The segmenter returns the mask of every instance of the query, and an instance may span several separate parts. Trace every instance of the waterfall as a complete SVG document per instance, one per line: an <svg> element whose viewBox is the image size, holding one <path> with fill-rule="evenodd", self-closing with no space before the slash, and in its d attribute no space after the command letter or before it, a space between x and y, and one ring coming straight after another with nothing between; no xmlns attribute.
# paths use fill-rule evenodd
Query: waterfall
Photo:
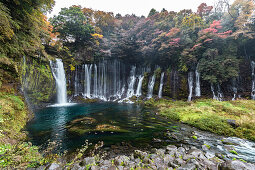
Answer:
<svg viewBox="0 0 255 170"><path fill-rule="evenodd" d="M188 74L188 78L189 92L188 101L191 101L193 92L193 76L194 76L193 72L189 72Z"/></svg>
<svg viewBox="0 0 255 170"><path fill-rule="evenodd" d="M162 72L161 75L160 84L158 96L160 98L162 98L162 94L164 79L164 72Z"/></svg>
<svg viewBox="0 0 255 170"><path fill-rule="evenodd" d="M195 96L200 97L201 96L200 81L200 73L198 71L198 65L195 72L196 80L196 85L195 92Z"/></svg>
<svg viewBox="0 0 255 170"><path fill-rule="evenodd" d="M138 79L139 79L137 88L136 93L137 98L138 97L142 95L142 84L144 77L143 75L140 75Z"/></svg>
<svg viewBox="0 0 255 170"><path fill-rule="evenodd" d="M97 66L98 65L94 64L94 84L93 97L96 98L98 97L98 90L97 77L98 79L97 74Z"/></svg>
<svg viewBox="0 0 255 170"><path fill-rule="evenodd" d="M213 84L211 82L211 90L213 94L213 99L220 101L224 100L223 99L223 92L222 94L220 86L221 85L217 84L217 95L216 95Z"/></svg>
<svg viewBox="0 0 255 170"><path fill-rule="evenodd" d="M232 81L232 88L234 95L232 99L232 101L236 100L237 92L237 83L235 78L233 78Z"/></svg>
<svg viewBox="0 0 255 170"><path fill-rule="evenodd" d="M252 100L255 100L255 62L253 61L251 62L252 76L252 89L251 96Z"/></svg>
<svg viewBox="0 0 255 170"><path fill-rule="evenodd" d="M154 74L151 79L148 85L148 93L147 97L148 99L152 98L153 94L153 90L155 82L155 74Z"/></svg>
<svg viewBox="0 0 255 170"><path fill-rule="evenodd" d="M79 94L78 89L79 91L79 86L78 88L79 85L78 80L79 82L78 77L78 66L76 66L75 69L75 81L74 79L75 87L75 92L74 96L78 96Z"/></svg>
<svg viewBox="0 0 255 170"><path fill-rule="evenodd" d="M217 92L218 96L218 100L221 101L223 100L223 94L220 87L219 82L217 85L218 91Z"/></svg>
<svg viewBox="0 0 255 170"><path fill-rule="evenodd" d="M130 72L130 76L128 84L127 97L128 98L132 97L134 94L134 87L136 79L135 74L136 68L137 67L133 66Z"/></svg>
<svg viewBox="0 0 255 170"><path fill-rule="evenodd" d="M84 97L91 98L91 80L92 66L93 66L92 64L90 65L85 64L84 69L85 67L85 73L84 71L85 76L84 89Z"/></svg>
<svg viewBox="0 0 255 170"><path fill-rule="evenodd" d="M50 61L50 64L52 71L54 77L56 82L57 96L57 103L59 104L63 104L67 103L67 99L66 84L66 80L64 68L63 63L61 59L56 59L56 62L54 62Z"/></svg>

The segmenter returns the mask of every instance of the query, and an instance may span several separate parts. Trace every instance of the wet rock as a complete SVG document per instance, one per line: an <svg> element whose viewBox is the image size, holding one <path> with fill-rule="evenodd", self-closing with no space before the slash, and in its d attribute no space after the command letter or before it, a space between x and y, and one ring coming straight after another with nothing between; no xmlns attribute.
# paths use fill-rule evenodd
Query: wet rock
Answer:
<svg viewBox="0 0 255 170"><path fill-rule="evenodd" d="M189 164L185 164L178 168L176 169L179 170L195 170L196 169L196 165L191 163L187 163Z"/></svg>
<svg viewBox="0 0 255 170"><path fill-rule="evenodd" d="M143 162L146 164L152 164L154 162L152 160L147 157L143 159Z"/></svg>
<svg viewBox="0 0 255 170"><path fill-rule="evenodd" d="M206 146L208 145L202 145L202 150L207 151L210 149Z"/></svg>
<svg viewBox="0 0 255 170"><path fill-rule="evenodd" d="M74 170L83 170L84 168L85 167L81 167L78 163L77 163L73 164L73 165L71 169ZM61 169L62 169L62 168L61 167Z"/></svg>
<svg viewBox="0 0 255 170"><path fill-rule="evenodd" d="M117 169L120 170L124 170L124 166L117 166Z"/></svg>
<svg viewBox="0 0 255 170"><path fill-rule="evenodd" d="M123 166L124 165L128 165L128 164L130 160L130 158L126 156L122 155L123 156L119 156L115 157L114 161L115 165L118 165L116 166L121 165Z"/></svg>
<svg viewBox="0 0 255 170"><path fill-rule="evenodd" d="M90 167L90 170L100 170L100 168L98 166L94 165Z"/></svg>
<svg viewBox="0 0 255 170"><path fill-rule="evenodd" d="M169 145L166 147L166 151L169 152L173 151L177 151L177 147L174 145Z"/></svg>
<svg viewBox="0 0 255 170"><path fill-rule="evenodd" d="M207 159L211 159L211 158L215 157L215 154L211 152L206 152L205 156Z"/></svg>
<svg viewBox="0 0 255 170"><path fill-rule="evenodd" d="M146 157L147 155L147 153L145 152L143 152L139 150L135 150L134 153L134 157L138 157L142 159Z"/></svg>
<svg viewBox="0 0 255 170"><path fill-rule="evenodd" d="M219 165L220 169L225 170L238 170L236 169L241 170L255 170L255 165L248 163L243 162L239 160L230 160L228 161L227 161Z"/></svg>
<svg viewBox="0 0 255 170"><path fill-rule="evenodd" d="M156 154L162 157L164 156L165 152L165 150L163 149L157 149Z"/></svg>
<svg viewBox="0 0 255 170"><path fill-rule="evenodd" d="M173 157L170 155L166 155L164 158L164 164L166 164L166 165L170 163L168 162L173 162L174 161L174 157Z"/></svg>
<svg viewBox="0 0 255 170"><path fill-rule="evenodd" d="M45 170L46 168L46 166L41 166L37 168L35 169L37 170Z"/></svg>
<svg viewBox="0 0 255 170"><path fill-rule="evenodd" d="M198 156L203 155L203 152L201 150L195 149L190 149L190 152L189 150L188 154L193 156L194 157L200 157Z"/></svg>
<svg viewBox="0 0 255 170"><path fill-rule="evenodd" d="M207 159L204 159L200 161L199 164L201 165L206 169L210 169L217 170L218 169L218 165L215 163Z"/></svg>
<svg viewBox="0 0 255 170"><path fill-rule="evenodd" d="M183 155L184 153L185 155L185 151L186 151L183 147L180 147L176 150Z"/></svg>
<svg viewBox="0 0 255 170"><path fill-rule="evenodd" d="M148 157L151 159L154 159L159 156L155 154L152 154Z"/></svg>
<svg viewBox="0 0 255 170"><path fill-rule="evenodd" d="M61 169L59 164L55 163L53 163L49 166L48 170L56 170Z"/></svg>
<svg viewBox="0 0 255 170"><path fill-rule="evenodd" d="M175 163L179 165L185 164L185 161L183 159L179 158L178 158L174 160L174 164Z"/></svg>
<svg viewBox="0 0 255 170"><path fill-rule="evenodd" d="M178 165L173 162L169 162L168 165L170 167L176 169L174 168L180 167Z"/></svg>
<svg viewBox="0 0 255 170"><path fill-rule="evenodd" d="M81 165L91 165L95 164L95 158L93 157L87 157L82 161Z"/></svg>
<svg viewBox="0 0 255 170"><path fill-rule="evenodd" d="M108 160L105 160L101 163L104 165L111 165L112 163L112 162Z"/></svg>

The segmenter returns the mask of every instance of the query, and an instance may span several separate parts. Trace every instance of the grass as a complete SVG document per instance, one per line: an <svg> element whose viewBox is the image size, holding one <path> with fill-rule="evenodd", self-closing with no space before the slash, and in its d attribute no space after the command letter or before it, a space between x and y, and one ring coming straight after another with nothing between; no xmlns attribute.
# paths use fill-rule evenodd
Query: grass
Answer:
<svg viewBox="0 0 255 170"><path fill-rule="evenodd" d="M210 99L202 99L196 100L192 102L178 101L171 101L162 99L158 101L150 100L145 103L148 106L153 106L158 108L160 114L165 116L173 120L182 122L189 125L196 127L202 130L209 131L221 135L230 136L234 136L251 140L255 142L255 101L251 100L224 101L218 101ZM228 119L235 120L238 127L234 127L230 125L227 121Z"/></svg>

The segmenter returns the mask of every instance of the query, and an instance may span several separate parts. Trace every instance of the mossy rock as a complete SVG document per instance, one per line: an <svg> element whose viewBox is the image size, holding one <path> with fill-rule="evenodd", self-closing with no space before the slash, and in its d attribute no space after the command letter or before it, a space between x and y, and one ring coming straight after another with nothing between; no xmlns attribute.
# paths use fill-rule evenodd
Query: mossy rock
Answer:
<svg viewBox="0 0 255 170"><path fill-rule="evenodd" d="M126 133L130 131L123 129L122 129L118 126L116 126L108 124L100 124L102 125L97 125L89 128L82 126L84 127L78 126L74 126L68 129L69 131L77 134L82 135L86 133L93 132L111 132Z"/></svg>

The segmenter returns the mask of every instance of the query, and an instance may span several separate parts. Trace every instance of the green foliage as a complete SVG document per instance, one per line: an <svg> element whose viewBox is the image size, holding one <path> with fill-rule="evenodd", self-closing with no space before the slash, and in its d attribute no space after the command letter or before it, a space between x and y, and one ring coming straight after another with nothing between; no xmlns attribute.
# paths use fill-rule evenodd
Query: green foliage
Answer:
<svg viewBox="0 0 255 170"><path fill-rule="evenodd" d="M93 39L92 35L94 31L93 27L89 24L86 17L83 13L80 6L73 6L69 8L62 8L59 14L50 19L51 23L53 26L53 32L55 33L59 33L58 37L64 44L72 49L72 51L76 51L91 43L91 39Z"/></svg>
<svg viewBox="0 0 255 170"><path fill-rule="evenodd" d="M2 168L11 167L17 169L19 169L29 167L37 167L41 165L43 161L43 157L39 154L38 149L38 148L34 146L33 147L31 143L21 142L23 143L15 144L16 145L4 144L0 145L0 150L1 154L0 161L0 167Z"/></svg>
<svg viewBox="0 0 255 170"><path fill-rule="evenodd" d="M152 100L145 102L148 106L155 106L159 109L161 114L171 119L183 122L200 129L208 131L222 135L231 136L235 136L252 140L254 141L255 129L255 123L254 125L255 116L254 107L255 101L247 100L230 101L226 101L222 102L214 100L197 100L193 102L174 101L160 100L158 101ZM237 128L233 127L228 123L226 119L230 119L236 121L239 127Z"/></svg>
<svg viewBox="0 0 255 170"><path fill-rule="evenodd" d="M156 10L157 9L152 8L149 13L148 16L149 17L154 15L158 13Z"/></svg>

